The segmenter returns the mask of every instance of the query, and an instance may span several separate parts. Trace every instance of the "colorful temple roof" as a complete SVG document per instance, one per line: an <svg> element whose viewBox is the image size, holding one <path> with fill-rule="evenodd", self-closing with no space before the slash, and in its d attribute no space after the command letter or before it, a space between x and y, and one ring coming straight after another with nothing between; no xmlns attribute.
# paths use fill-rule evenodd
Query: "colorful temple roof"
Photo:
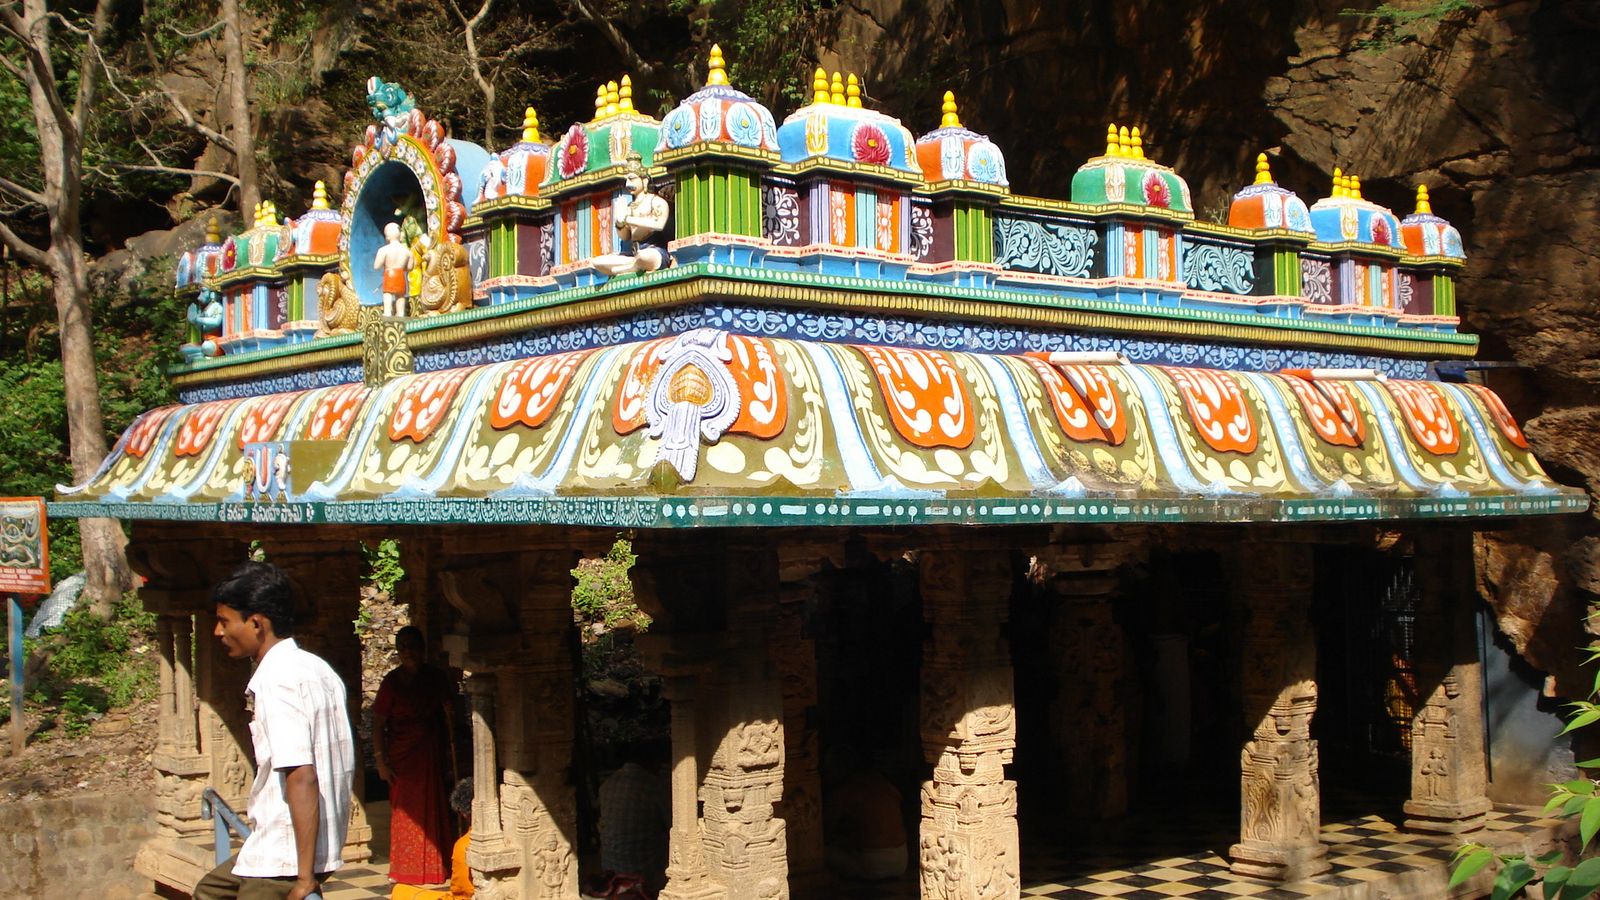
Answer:
<svg viewBox="0 0 1600 900"><path fill-rule="evenodd" d="M521 140L496 154L453 138L396 83L368 82L373 123L354 150L337 211L319 183L311 211L283 226L267 203L249 229L224 241L218 234L179 261L177 289L194 295L182 363L171 371L182 404L142 414L86 484L61 487L52 514L250 522L512 522L650 527L1129 521L1168 522L1308 521L1547 514L1585 509L1586 496L1550 481L1503 403L1483 384L1444 381L1436 362L1472 358L1478 339L1457 331L1454 278L1464 262L1459 233L1431 210L1425 188L1406 220L1360 197L1359 180L1336 169L1333 194L1308 208L1258 157L1254 182L1233 196L1227 226L1198 222L1185 180L1147 157L1140 128L1108 127L1105 150L1074 173L1070 201L1014 195L999 146L961 124L953 93L946 93L939 125L917 141L900 121L864 106L859 79L815 72L812 102L782 120L729 83L720 50L713 50L705 84L658 121L634 109L629 77L599 87L595 116L546 146L528 109Z"/></svg>

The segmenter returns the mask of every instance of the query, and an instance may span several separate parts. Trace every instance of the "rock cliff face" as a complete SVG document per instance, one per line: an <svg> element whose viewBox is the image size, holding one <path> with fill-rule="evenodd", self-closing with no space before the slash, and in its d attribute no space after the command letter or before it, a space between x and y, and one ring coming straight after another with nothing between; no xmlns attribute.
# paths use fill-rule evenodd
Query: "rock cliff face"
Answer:
<svg viewBox="0 0 1600 900"><path fill-rule="evenodd" d="M1269 4L1224 0L1037 4L1018 0L856 0L844 9L823 66L862 73L871 99L918 127L933 123L941 91L955 89L967 124L991 134L1006 151L1015 190L1063 197L1075 166L1098 151L1107 121L1144 125L1151 155L1189 178L1200 218L1215 218L1248 177L1255 152L1273 151L1275 176L1310 200L1325 195L1333 166L1362 175L1364 193L1405 215L1417 180L1429 184L1435 210L1460 227L1470 260L1459 290L1465 328L1484 337L1480 359L1516 364L1489 372L1554 477L1600 497L1600 80L1600 2L1486 1L1422 23L1409 35L1375 20L1341 15L1349 0L1313 0ZM1517 524L1480 540L1480 587L1519 653L1554 678L1550 689L1567 697L1588 692L1573 650L1597 630L1583 619L1587 605L1600 601L1600 514Z"/></svg>

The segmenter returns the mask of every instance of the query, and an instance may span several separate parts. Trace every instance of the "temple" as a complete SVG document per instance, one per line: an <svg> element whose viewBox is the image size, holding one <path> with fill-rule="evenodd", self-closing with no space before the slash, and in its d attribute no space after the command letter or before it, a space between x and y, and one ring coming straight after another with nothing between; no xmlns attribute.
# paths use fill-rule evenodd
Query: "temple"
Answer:
<svg viewBox="0 0 1600 900"><path fill-rule="evenodd" d="M1318 743L1373 754L1406 771L1392 800L1418 833L1473 833L1489 813L1472 567L1473 533L1514 517L1581 512L1587 497L1548 478L1504 404L1468 367L1479 342L1458 329L1455 294L1463 241L1418 187L1416 211L1402 218L1362 196L1359 176L1335 170L1328 195L1309 202L1274 180L1264 153L1221 224L1198 221L1189 187L1140 128L1114 124L1058 200L1012 193L1001 148L968 125L948 92L923 136L867 104L857 76L815 72L809 103L781 119L730 83L715 49L704 85L659 120L635 107L629 78L598 87L593 118L546 137L529 109L520 140L497 153L451 136L399 84L370 80L372 119L335 197L319 182L311 209L290 220L265 203L245 232L208 239L178 262L191 331L171 374L182 403L141 414L87 483L60 487L50 515L128 519L146 607L160 613L159 827L138 866L166 891L185 891L211 864L197 798L208 785L241 808L252 777L241 692L248 674L209 641L209 588L256 543L300 588L303 641L358 685L360 541L395 536L403 548L412 618L468 677L476 790L470 862L485 897L578 898L571 581L575 561L631 534L636 597L656 623L640 640L672 708L670 900L828 897L821 756L849 743L921 788L911 856L924 900L1019 898L1030 822L1116 820L1175 772L1229 787L1216 805L1239 818L1226 863L1235 874L1273 882L1313 878L1326 869ZM347 859L363 860L371 834L358 807Z"/></svg>

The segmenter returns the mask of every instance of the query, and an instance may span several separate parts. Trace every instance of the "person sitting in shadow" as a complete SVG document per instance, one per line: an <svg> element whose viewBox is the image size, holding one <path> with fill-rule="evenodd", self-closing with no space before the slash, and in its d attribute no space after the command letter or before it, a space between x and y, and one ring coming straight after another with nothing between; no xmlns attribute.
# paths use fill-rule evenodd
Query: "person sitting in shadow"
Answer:
<svg viewBox="0 0 1600 900"><path fill-rule="evenodd" d="M823 789L824 840L827 866L835 874L848 879L878 881L896 878L905 872L908 860L907 833L903 817L901 794L887 776L864 762L852 747L840 747L831 753L825 767Z"/></svg>
<svg viewBox="0 0 1600 900"><path fill-rule="evenodd" d="M468 777L457 782L449 798L450 809L458 815L462 833L455 843L451 857L451 870L448 890L429 889L406 884L395 884L390 900L470 900L474 895L475 889L466 857L471 844L470 827L474 789L472 778Z"/></svg>
<svg viewBox="0 0 1600 900"><path fill-rule="evenodd" d="M670 788L661 770L670 752L662 742L635 742L622 747L623 764L603 781L599 790L599 827L601 839L601 863L606 875L584 895L609 900L643 900L654 897L664 885L671 823Z"/></svg>

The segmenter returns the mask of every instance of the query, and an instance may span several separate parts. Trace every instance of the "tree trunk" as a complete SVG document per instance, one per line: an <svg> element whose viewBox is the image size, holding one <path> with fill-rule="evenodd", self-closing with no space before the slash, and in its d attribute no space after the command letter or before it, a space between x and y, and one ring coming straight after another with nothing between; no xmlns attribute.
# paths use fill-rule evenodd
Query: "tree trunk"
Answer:
<svg viewBox="0 0 1600 900"><path fill-rule="evenodd" d="M221 11L223 22L223 45L228 84L228 107L233 129L232 135L240 190L240 206L241 220L249 224L256 205L260 200L255 143L249 100L249 83L244 50L242 21L239 0L221 0Z"/></svg>

